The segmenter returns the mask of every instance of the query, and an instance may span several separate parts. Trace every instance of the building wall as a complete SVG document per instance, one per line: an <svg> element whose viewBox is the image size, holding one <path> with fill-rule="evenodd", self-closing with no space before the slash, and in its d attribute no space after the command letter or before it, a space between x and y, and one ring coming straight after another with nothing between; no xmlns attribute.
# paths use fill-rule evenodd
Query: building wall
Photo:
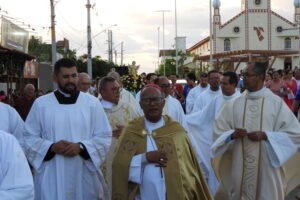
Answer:
<svg viewBox="0 0 300 200"><path fill-rule="evenodd" d="M288 29L297 27L295 24L276 13L271 11L271 0L261 0L261 5L256 5L254 0L241 0L242 12L238 14L227 22L222 23L219 9L214 9L214 23L213 28L215 37L214 41L215 53L220 53L224 52L224 41L226 38L230 39L231 45L231 51L240 50L287 50L284 45L286 37L290 37L292 46L290 50L299 51L299 39L298 41L299 30L285 30L281 32L277 32L277 27L281 26L284 29ZM274 64L274 67L282 68L285 58L278 58ZM293 67L298 66L299 64L298 59L298 55L294 55L292 62ZM239 32L237 34L234 30L235 26L239 28Z"/></svg>

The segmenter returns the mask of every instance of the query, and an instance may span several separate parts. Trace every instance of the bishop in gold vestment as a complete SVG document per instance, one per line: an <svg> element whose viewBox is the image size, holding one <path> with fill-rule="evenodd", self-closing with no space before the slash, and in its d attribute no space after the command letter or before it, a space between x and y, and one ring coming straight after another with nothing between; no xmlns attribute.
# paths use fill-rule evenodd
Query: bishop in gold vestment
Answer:
<svg viewBox="0 0 300 200"><path fill-rule="evenodd" d="M168 116L162 116L162 110L164 106L164 98L158 87L144 87L141 93L141 98L140 103L146 117L141 117L135 120L131 121L119 139L118 147L113 161L112 172L112 199L117 200L137 200L141 199L146 200L211 200L212 198L200 168L186 132L179 123L174 121Z"/></svg>

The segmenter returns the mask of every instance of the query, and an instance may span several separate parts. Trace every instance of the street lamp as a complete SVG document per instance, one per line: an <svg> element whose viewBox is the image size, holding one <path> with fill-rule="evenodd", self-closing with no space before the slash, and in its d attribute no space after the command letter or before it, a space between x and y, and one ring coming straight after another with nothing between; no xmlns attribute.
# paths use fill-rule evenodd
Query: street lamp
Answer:
<svg viewBox="0 0 300 200"><path fill-rule="evenodd" d="M165 70L165 39L164 24L165 26L164 19L164 13L167 12L171 12L168 10L159 10L155 12L162 12L163 22L163 50L164 64L164 77L166 75Z"/></svg>
<svg viewBox="0 0 300 200"><path fill-rule="evenodd" d="M178 34L177 36L177 1L175 0L175 42L176 56L176 75L178 75L178 58L177 60L178 54L177 39Z"/></svg>

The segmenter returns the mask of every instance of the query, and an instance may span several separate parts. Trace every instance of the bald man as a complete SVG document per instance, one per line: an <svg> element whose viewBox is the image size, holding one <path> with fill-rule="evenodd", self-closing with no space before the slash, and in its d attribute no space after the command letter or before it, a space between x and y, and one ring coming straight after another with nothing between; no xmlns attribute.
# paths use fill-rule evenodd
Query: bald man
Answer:
<svg viewBox="0 0 300 200"><path fill-rule="evenodd" d="M119 139L119 145L114 158L112 169L112 199L120 199L167 200L176 199L180 200L187 199L192 199L211 200L212 198L209 191L186 133L179 123L173 120L168 116L162 116L165 100L164 95L158 86L152 84L152 86L145 86L141 93L140 104L144 112L144 116L130 122Z"/></svg>
<svg viewBox="0 0 300 200"><path fill-rule="evenodd" d="M89 93L89 90L92 82L90 77L87 73L81 72L83 73L79 73L79 76L78 87L80 91L85 93Z"/></svg>
<svg viewBox="0 0 300 200"><path fill-rule="evenodd" d="M18 112L23 120L25 121L29 112L36 97L35 90L35 86L32 84L26 84L23 90L23 95L16 100L15 104L15 108Z"/></svg>

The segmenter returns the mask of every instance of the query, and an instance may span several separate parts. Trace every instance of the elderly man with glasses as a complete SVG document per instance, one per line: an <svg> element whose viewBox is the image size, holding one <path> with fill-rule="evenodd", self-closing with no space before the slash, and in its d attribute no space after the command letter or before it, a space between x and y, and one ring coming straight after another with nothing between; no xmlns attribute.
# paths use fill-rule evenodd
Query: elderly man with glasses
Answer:
<svg viewBox="0 0 300 200"><path fill-rule="evenodd" d="M112 193L112 199L116 199L171 200L175 199L180 200L190 199L197 200L208 200L212 199L192 148L185 131L180 124L168 116L162 116L165 100L164 95L159 87L153 84L144 87L141 93L140 104L145 116L141 117L129 123L121 137L118 146L113 162Z"/></svg>
<svg viewBox="0 0 300 200"><path fill-rule="evenodd" d="M102 98L100 101L103 107L109 121L111 127L113 131L113 137L109 152L108 153L105 164L101 167L104 173L109 187L111 192L111 167L115 149L117 142L117 140L122 132L124 128L128 123L130 121L140 116L139 115L136 110L129 102L125 102L120 100L120 95L122 88L116 79L110 76L106 76L101 79L99 83L99 92Z"/></svg>

